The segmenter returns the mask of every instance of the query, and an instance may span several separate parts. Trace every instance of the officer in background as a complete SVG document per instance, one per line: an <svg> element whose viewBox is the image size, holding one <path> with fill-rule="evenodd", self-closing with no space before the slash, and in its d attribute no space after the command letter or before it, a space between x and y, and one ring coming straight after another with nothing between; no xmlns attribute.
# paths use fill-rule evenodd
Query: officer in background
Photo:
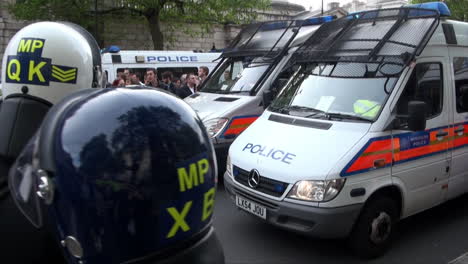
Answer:
<svg viewBox="0 0 468 264"><path fill-rule="evenodd" d="M163 90L140 87L135 89L123 88L80 91L67 97L50 110L37 134L26 147L10 171L9 178L9 187L17 205L30 222L40 230L50 223L62 247L68 263L98 264L107 263L165 263L220 264L224 263L223 251L212 226L212 217L214 206L217 177L216 157L212 143L201 121L194 111L181 100Z"/></svg>
<svg viewBox="0 0 468 264"><path fill-rule="evenodd" d="M28 141L37 130L51 106L70 93L80 89L93 87L97 88L101 86L101 60L99 48L94 38L84 29L71 23L39 22L25 27L18 32L10 41L5 51L2 68L2 96L3 102L0 109L0 223L0 257L1 263L29 264L34 263L59 263L64 261L61 251L47 225L41 230L37 230L27 221L16 207L8 188L8 171Z"/></svg>

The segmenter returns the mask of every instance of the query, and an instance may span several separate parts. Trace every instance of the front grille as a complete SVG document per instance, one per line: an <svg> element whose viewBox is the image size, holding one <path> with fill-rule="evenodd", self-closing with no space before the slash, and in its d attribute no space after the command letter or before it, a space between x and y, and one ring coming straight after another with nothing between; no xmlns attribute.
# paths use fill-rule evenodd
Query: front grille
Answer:
<svg viewBox="0 0 468 264"><path fill-rule="evenodd" d="M276 197L281 197L288 186L288 183L283 182L260 176L260 182L258 186L254 189L257 191ZM233 166L233 172L235 180L241 184L250 188L251 188L248 183L249 172L240 168L236 166Z"/></svg>

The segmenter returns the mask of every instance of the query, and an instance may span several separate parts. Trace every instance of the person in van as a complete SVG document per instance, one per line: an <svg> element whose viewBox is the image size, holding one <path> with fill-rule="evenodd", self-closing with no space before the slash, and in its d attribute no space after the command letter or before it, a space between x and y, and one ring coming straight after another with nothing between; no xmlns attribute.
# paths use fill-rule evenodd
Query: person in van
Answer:
<svg viewBox="0 0 468 264"><path fill-rule="evenodd" d="M220 85L220 90L224 91L229 90L230 87L235 83L232 79L232 75L230 71L228 70L227 70L223 73L224 81L220 82L219 87Z"/></svg>

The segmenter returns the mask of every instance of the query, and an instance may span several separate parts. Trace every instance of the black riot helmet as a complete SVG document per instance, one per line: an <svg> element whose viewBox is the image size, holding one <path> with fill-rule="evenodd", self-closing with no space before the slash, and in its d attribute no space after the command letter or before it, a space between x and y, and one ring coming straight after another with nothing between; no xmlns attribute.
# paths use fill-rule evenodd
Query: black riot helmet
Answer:
<svg viewBox="0 0 468 264"><path fill-rule="evenodd" d="M141 88L136 89L120 88L116 89L92 89L79 91L65 98L50 110L37 134L26 147L10 171L9 186L17 205L27 218L39 229L51 221L69 263L224 263L223 250L215 235L212 223L217 176L216 160L213 146L201 121L193 110L181 100L160 90Z"/></svg>

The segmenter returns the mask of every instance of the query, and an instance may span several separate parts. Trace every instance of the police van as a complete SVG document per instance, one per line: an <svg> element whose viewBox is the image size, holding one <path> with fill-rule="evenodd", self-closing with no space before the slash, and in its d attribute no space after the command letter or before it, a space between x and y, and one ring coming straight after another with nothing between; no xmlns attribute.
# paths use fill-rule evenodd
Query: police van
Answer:
<svg viewBox="0 0 468 264"><path fill-rule="evenodd" d="M353 250L361 257L376 257L384 253L388 247L398 221L468 192L468 23L449 20L450 11L444 3L437 2L399 8L365 11L324 24L297 50L292 59L298 67L267 110L231 144L224 180L225 187L236 206L269 223L285 229L313 236L333 238L347 237Z"/></svg>
<svg viewBox="0 0 468 264"><path fill-rule="evenodd" d="M116 46L111 46L103 51L102 58L102 63L103 71L107 76L107 82L111 82L117 78L117 72L123 72L126 68L139 75L142 82L147 69L157 69L158 79L162 79L160 75L166 71L172 72L173 76L179 78L182 74L193 73L197 74L199 67L204 66L208 67L211 72L218 63L218 59L221 53L217 52L204 52L182 51L149 51L121 50Z"/></svg>
<svg viewBox="0 0 468 264"><path fill-rule="evenodd" d="M292 67L287 67L289 59L294 50L310 36L320 25L333 19L331 16L299 20L272 21L252 24L243 29L221 55L222 59L218 65L201 87L201 91L184 99L186 102L198 112L214 142L218 160L219 168L225 168L227 153L230 145L238 135L257 119L264 110L264 105L268 104L277 92L277 90L290 75L292 71Z"/></svg>

